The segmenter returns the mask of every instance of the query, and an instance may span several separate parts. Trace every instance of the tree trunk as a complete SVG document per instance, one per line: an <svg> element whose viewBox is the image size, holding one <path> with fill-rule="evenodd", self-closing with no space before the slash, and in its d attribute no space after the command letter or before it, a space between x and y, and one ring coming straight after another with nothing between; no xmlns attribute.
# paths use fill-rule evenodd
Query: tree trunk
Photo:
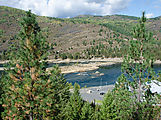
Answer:
<svg viewBox="0 0 161 120"><path fill-rule="evenodd" d="M138 98L138 102L142 101L141 100L140 97L141 99L141 79L139 79L139 85Z"/></svg>
<svg viewBox="0 0 161 120"><path fill-rule="evenodd" d="M29 118L29 120L33 120L33 115L34 114L30 113Z"/></svg>

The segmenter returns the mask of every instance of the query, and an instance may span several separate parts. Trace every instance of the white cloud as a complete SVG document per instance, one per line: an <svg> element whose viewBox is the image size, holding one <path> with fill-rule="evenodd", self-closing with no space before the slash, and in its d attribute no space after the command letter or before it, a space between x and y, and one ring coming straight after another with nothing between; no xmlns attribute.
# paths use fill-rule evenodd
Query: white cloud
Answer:
<svg viewBox="0 0 161 120"><path fill-rule="evenodd" d="M14 7L19 8L24 10L28 10L31 9L32 11L33 12L39 15L57 17L72 17L74 16L87 14L94 15L108 15L112 14L117 13L122 10L126 8L131 0L6 0L0 0L0 4Z"/></svg>
<svg viewBox="0 0 161 120"><path fill-rule="evenodd" d="M148 18L150 18L154 17L154 14L153 13L149 13L147 14L144 15Z"/></svg>
<svg viewBox="0 0 161 120"><path fill-rule="evenodd" d="M9 6L13 7L16 6L19 1L20 0L0 0L0 6L4 5L5 6Z"/></svg>

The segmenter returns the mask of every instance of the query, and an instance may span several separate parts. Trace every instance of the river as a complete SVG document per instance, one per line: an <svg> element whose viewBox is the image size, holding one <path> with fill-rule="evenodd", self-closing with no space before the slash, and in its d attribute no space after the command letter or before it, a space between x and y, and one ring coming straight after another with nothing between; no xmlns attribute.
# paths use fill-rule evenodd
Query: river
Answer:
<svg viewBox="0 0 161 120"><path fill-rule="evenodd" d="M86 87L100 86L109 85L116 84L114 83L118 80L117 79L121 74L121 64L113 64L115 65L110 65L102 67L98 68L100 69L84 72L78 72L74 73L64 74L65 79L69 82L73 84L76 82L82 87L88 86ZM161 69L161 64L155 64L154 67L155 72L158 73ZM0 75L1 73L3 71L0 71ZM1 68L3 66L1 65L0 65ZM63 65L65 64L60 64Z"/></svg>
<svg viewBox="0 0 161 120"><path fill-rule="evenodd" d="M114 83L118 80L117 79L121 74L121 64L115 64L113 65L105 66L100 68L96 70L84 72L80 73L80 72L75 73L65 74L65 76L64 76L68 82L71 82L73 84L76 82L82 87L88 86L86 87L100 86L109 85L116 84ZM161 69L161 64L155 64L154 67L155 72L158 73Z"/></svg>

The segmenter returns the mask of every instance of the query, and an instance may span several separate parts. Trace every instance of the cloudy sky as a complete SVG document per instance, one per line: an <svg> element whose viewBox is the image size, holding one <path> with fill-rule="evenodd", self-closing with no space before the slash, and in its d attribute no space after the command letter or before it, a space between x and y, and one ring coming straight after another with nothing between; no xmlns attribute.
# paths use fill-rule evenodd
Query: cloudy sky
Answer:
<svg viewBox="0 0 161 120"><path fill-rule="evenodd" d="M0 6L8 6L25 10L27 10L31 9L33 13L38 14L36 15L46 16L57 17L61 18L74 17L80 15L103 15L121 14L133 16L141 16L142 11L146 11L146 16L150 18L151 17L161 16L161 0L0 0Z"/></svg>

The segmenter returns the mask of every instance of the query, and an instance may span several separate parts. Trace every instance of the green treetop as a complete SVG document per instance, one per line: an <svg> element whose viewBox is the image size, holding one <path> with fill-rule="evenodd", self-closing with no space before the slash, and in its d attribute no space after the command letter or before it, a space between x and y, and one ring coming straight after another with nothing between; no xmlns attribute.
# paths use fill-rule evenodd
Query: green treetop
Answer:
<svg viewBox="0 0 161 120"><path fill-rule="evenodd" d="M158 102L150 91L150 87L152 86L147 85L147 82L151 82L151 81L156 79L155 76L156 78L154 71L152 67L154 62L153 56L149 49L149 44L153 39L153 37L152 33L147 32L147 31L145 27L146 18L145 17L145 12L143 12L143 14L139 21L139 24L134 28L133 33L134 39L132 40L130 40L128 53L124 58L122 65L122 70L124 78L126 78L126 82L124 82L124 84L127 88L127 85L130 91L131 91L132 95L128 96L133 99L133 110L132 114L134 119L142 120L144 119L148 120L153 119L156 117L157 111L156 113L157 108L158 107L154 105Z"/></svg>
<svg viewBox="0 0 161 120"><path fill-rule="evenodd" d="M124 58L122 65L122 74L119 78L112 93L108 93L105 97L101 111L103 119L120 119L125 120L123 119L142 120L150 120L155 119L157 118L159 114L159 110L156 104L158 103L158 98L150 92L150 87L152 86L147 85L147 82L152 82L150 81L155 80L155 74L152 68L154 60L153 59L152 55L149 51L149 42L153 41L152 34L147 32L145 28L145 23L146 21L145 14L143 11L143 16L140 18L139 23L134 29L133 33L134 37L134 39L129 41L129 49L126 56Z"/></svg>
<svg viewBox="0 0 161 120"><path fill-rule="evenodd" d="M22 19L20 32L19 37L19 44L12 46L10 50L12 52L9 56L9 62L7 65L4 78L1 80L2 90L2 96L1 100L4 111L2 114L3 119L28 119L32 120L41 119L48 119L50 120L55 118L56 119L61 110L68 98L69 94L69 88L66 83L57 66L50 73L46 71L47 65L46 59L48 55L49 45L45 39L42 35L40 27L36 21L36 17L29 11L26 16Z"/></svg>
<svg viewBox="0 0 161 120"><path fill-rule="evenodd" d="M70 100L68 102L64 111L65 119L68 120L79 120L81 117L81 110L83 106L83 101L81 97L79 92L80 86L76 83L75 82L73 94L70 96Z"/></svg>
<svg viewBox="0 0 161 120"><path fill-rule="evenodd" d="M71 95L69 100L63 112L64 116L64 119L67 120L92 120L93 118L94 110L91 106L87 101L83 101L83 99L82 99L79 91L80 87L77 83L75 83L74 88L72 95Z"/></svg>

